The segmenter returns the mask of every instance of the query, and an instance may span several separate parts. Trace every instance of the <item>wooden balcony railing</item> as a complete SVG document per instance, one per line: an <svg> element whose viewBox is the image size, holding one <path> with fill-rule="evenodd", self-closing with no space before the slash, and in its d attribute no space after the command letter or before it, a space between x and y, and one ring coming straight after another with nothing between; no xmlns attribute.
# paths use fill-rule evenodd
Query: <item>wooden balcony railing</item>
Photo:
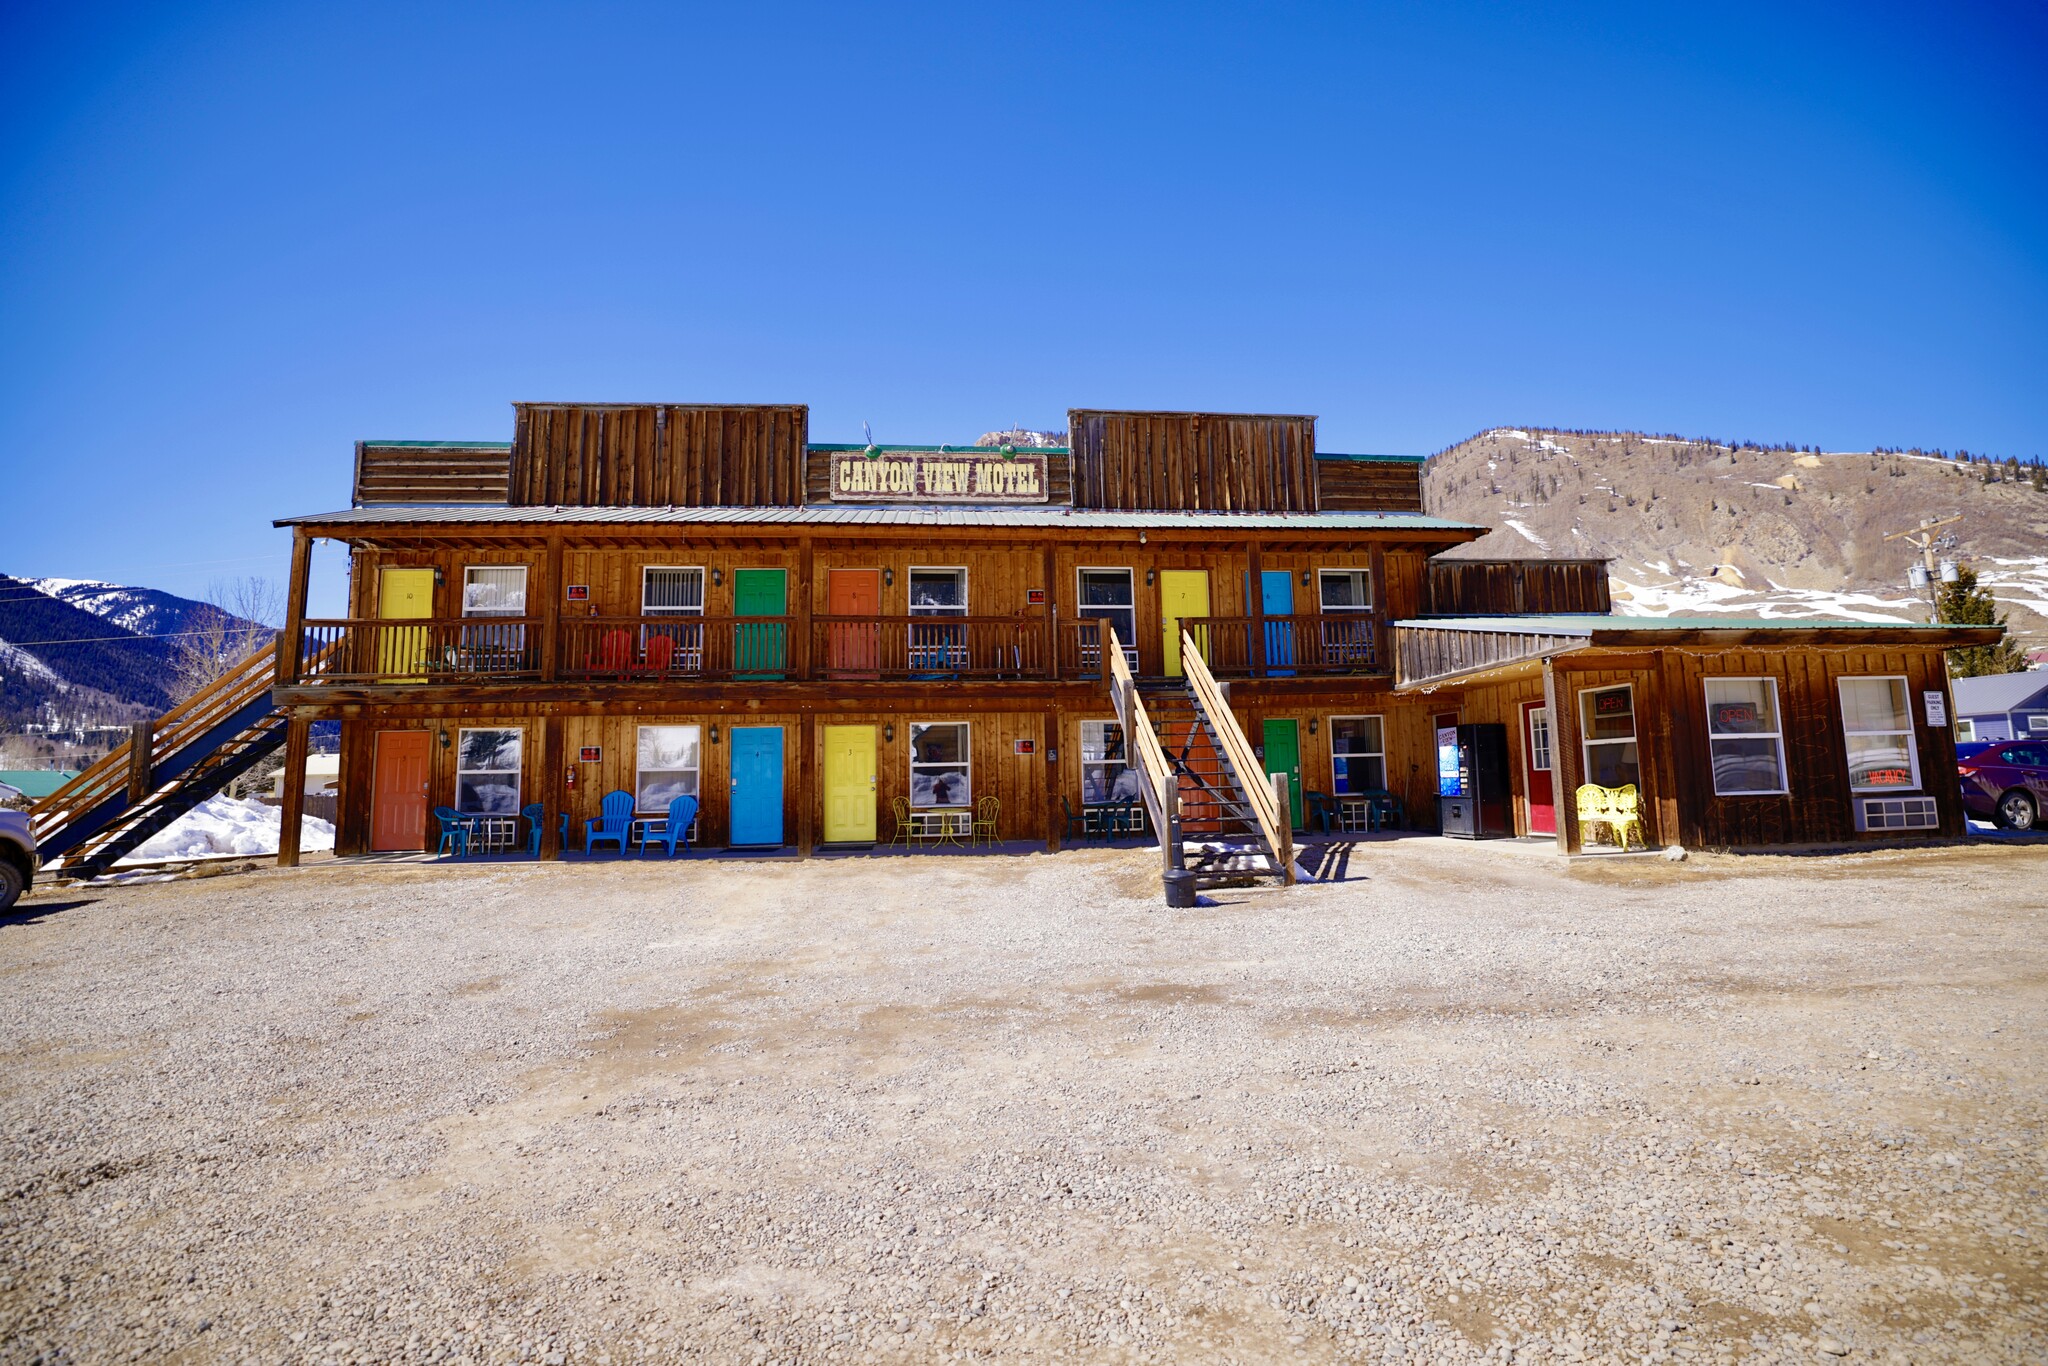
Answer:
<svg viewBox="0 0 2048 1366"><path fill-rule="evenodd" d="M1264 617L1263 624L1251 617L1183 618L1182 626L1197 644L1211 672L1220 677L1267 677L1373 674L1383 672L1374 619L1368 613L1324 613Z"/></svg>
<svg viewBox="0 0 2048 1366"><path fill-rule="evenodd" d="M778 681L798 676L790 654L794 624L782 617L715 617L670 615L658 616L572 618L561 622L561 652L557 668L559 678L586 681L731 680Z"/></svg>
<svg viewBox="0 0 2048 1366"><path fill-rule="evenodd" d="M303 683L421 683L487 679L510 680L540 677L542 662L542 624L535 619L491 617L449 619L397 619L307 620L297 681Z"/></svg>
<svg viewBox="0 0 2048 1366"><path fill-rule="evenodd" d="M814 617L806 637L793 617L665 616L565 617L552 644L553 678L580 682L805 680L880 681L1104 678L1102 622L1061 618L1051 628L1036 616ZM295 684L434 684L532 681L549 676L550 643L536 618L470 618L417 620L308 620ZM1368 614L1325 613L1264 618L1262 631L1250 617L1187 618L1180 624L1218 678L1351 675L1383 673L1375 622ZM1138 674L1140 657L1134 644L1120 642L1129 673Z"/></svg>
<svg viewBox="0 0 2048 1366"><path fill-rule="evenodd" d="M1039 678L1047 674L1044 620L1011 616L920 616L907 618L819 617L812 621L811 677L822 679L865 680Z"/></svg>

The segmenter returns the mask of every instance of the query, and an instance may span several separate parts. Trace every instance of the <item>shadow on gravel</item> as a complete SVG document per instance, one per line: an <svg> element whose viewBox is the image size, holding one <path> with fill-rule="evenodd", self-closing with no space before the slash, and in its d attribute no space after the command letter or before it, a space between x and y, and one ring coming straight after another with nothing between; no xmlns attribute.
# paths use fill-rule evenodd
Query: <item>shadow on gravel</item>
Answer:
<svg viewBox="0 0 2048 1366"><path fill-rule="evenodd" d="M14 908L0 915L0 929L35 923L62 912L96 904L95 898L41 903L17 902Z"/></svg>

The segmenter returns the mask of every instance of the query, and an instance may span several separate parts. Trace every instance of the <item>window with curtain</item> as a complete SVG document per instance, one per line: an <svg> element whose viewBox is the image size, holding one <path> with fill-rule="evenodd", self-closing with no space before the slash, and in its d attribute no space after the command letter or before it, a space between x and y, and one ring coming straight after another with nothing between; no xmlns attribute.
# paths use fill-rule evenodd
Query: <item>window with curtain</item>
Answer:
<svg viewBox="0 0 2048 1366"><path fill-rule="evenodd" d="M1369 570L1357 569L1333 570L1326 569L1319 572L1320 608L1325 612L1370 610L1372 604Z"/></svg>
<svg viewBox="0 0 2048 1366"><path fill-rule="evenodd" d="M458 739L456 786L456 808L463 813L502 815L518 813L520 804L523 731L518 729L476 729L461 729Z"/></svg>
<svg viewBox="0 0 2048 1366"><path fill-rule="evenodd" d="M673 798L684 795L699 796L700 746L701 727L693 725L664 725L638 727L636 762L636 812L664 814Z"/></svg>
<svg viewBox="0 0 2048 1366"><path fill-rule="evenodd" d="M967 807L971 805L969 726L966 722L947 723L913 723L910 728L910 802L916 808Z"/></svg>
<svg viewBox="0 0 2048 1366"><path fill-rule="evenodd" d="M525 612L527 572L526 566L470 566L465 569L463 608L464 616L523 616Z"/></svg>
<svg viewBox="0 0 2048 1366"><path fill-rule="evenodd" d="M1333 787L1336 794L1352 794L1387 789L1383 729L1383 720L1380 716L1332 717L1330 723L1333 769Z"/></svg>
<svg viewBox="0 0 2048 1366"><path fill-rule="evenodd" d="M705 571L700 567L672 567L648 566L643 569L643 588L642 611L644 615L702 615L704 608L704 587Z"/></svg>
<svg viewBox="0 0 2048 1366"><path fill-rule="evenodd" d="M1101 805L1141 800L1139 775L1130 768L1123 727L1115 720L1082 722L1082 797L1084 805Z"/></svg>
<svg viewBox="0 0 2048 1366"><path fill-rule="evenodd" d="M1135 670L1138 661L1135 622L1133 571L1129 569L1079 569L1077 618L1090 623L1106 618L1124 646L1127 658ZM1084 641L1098 649L1102 643L1085 634ZM1084 667L1095 667L1099 660L1090 660L1084 651Z"/></svg>
<svg viewBox="0 0 2048 1366"><path fill-rule="evenodd" d="M1709 678L1704 680L1714 792L1718 795L1782 794L1787 791L1785 763L1776 681L1768 678Z"/></svg>
<svg viewBox="0 0 2048 1366"><path fill-rule="evenodd" d="M1864 677L1838 680L1851 787L1855 791L1911 790L1919 785L1907 682L1903 677Z"/></svg>

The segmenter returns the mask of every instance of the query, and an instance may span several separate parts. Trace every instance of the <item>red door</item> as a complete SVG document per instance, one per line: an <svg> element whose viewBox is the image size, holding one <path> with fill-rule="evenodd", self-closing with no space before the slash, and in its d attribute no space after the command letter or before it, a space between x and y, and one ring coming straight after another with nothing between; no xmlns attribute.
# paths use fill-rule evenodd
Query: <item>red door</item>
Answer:
<svg viewBox="0 0 2048 1366"><path fill-rule="evenodd" d="M428 731L382 731L377 733L374 756L371 813L371 849L375 851L417 851L425 849L431 748Z"/></svg>
<svg viewBox="0 0 2048 1366"><path fill-rule="evenodd" d="M879 663L879 621L880 571L875 569L833 569L828 572L827 615L836 618L867 618L866 622L834 621L829 631L828 666L838 675L852 677L873 677Z"/></svg>
<svg viewBox="0 0 2048 1366"><path fill-rule="evenodd" d="M1552 749L1550 721L1546 705L1541 701L1521 704L1526 778L1527 834L1556 834L1556 818L1552 771Z"/></svg>

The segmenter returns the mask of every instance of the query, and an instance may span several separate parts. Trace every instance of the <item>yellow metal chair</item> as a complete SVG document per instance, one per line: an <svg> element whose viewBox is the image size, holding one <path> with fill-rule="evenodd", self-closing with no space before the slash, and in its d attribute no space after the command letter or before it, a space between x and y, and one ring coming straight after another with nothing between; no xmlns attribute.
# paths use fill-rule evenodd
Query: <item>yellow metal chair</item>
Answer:
<svg viewBox="0 0 2048 1366"><path fill-rule="evenodd" d="M971 842L977 844L985 841L992 846L996 842L1000 813L1000 799L993 795L985 795L976 802L976 811L971 830Z"/></svg>
<svg viewBox="0 0 2048 1366"><path fill-rule="evenodd" d="M1614 842L1625 852L1632 833L1638 845L1647 848L1641 826L1639 793L1634 783L1611 789L1592 784L1584 784L1576 790L1577 815L1582 828L1589 824L1605 824Z"/></svg>
<svg viewBox="0 0 2048 1366"><path fill-rule="evenodd" d="M900 842L909 847L923 842L922 828L913 816L908 798L896 796L892 803L896 821L895 831L887 847L892 847Z"/></svg>

